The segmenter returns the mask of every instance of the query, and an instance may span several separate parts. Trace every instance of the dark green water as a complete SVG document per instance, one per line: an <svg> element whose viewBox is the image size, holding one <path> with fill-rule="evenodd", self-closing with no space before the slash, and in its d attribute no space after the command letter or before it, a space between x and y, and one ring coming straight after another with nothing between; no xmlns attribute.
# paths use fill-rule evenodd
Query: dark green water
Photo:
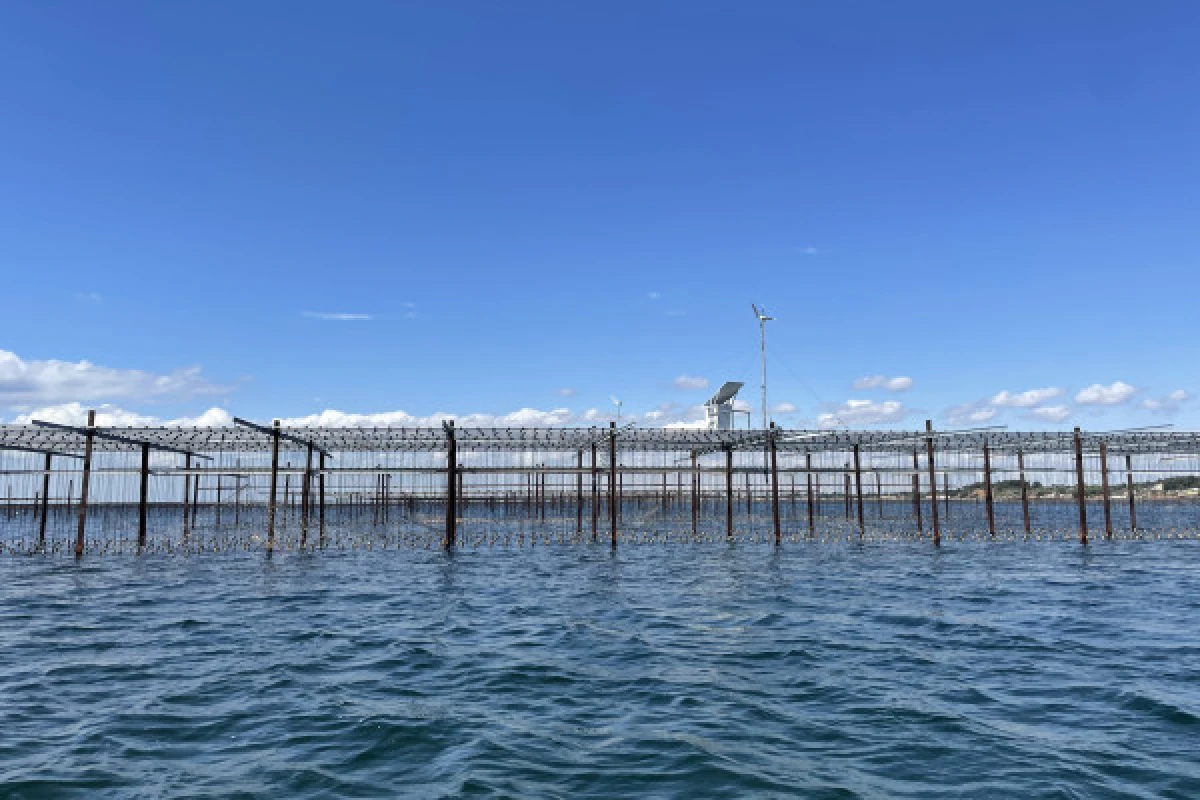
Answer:
<svg viewBox="0 0 1200 800"><path fill-rule="evenodd" d="M665 546L496 548L452 554L413 549L316 553L114 556L74 561L37 556L0 556L0 795L7 797L245 796L764 797L1198 797L1200 783L1200 542L1055 543L839 546L834 544Z"/></svg>

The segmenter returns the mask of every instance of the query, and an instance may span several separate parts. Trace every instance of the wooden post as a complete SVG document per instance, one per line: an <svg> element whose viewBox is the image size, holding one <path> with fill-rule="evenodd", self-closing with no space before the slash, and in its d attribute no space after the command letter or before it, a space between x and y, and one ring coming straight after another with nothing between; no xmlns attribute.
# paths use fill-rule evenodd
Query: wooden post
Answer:
<svg viewBox="0 0 1200 800"><path fill-rule="evenodd" d="M609 450L610 465L609 484L609 502L611 541L611 546L614 551L617 547L618 525L618 491L619 493L617 466L616 423L610 421Z"/></svg>
<svg viewBox="0 0 1200 800"><path fill-rule="evenodd" d="M1017 452L1022 505L1024 532L1027 534L1031 533L1031 522L1028 495L1028 484L1026 479L1023 449L1019 448Z"/></svg>
<svg viewBox="0 0 1200 800"><path fill-rule="evenodd" d="M268 529L267 550L273 549L275 540L275 529L277 494L277 477L279 464L280 420L276 419L273 423L272 442L272 454L269 493L268 500Z"/></svg>
<svg viewBox="0 0 1200 800"><path fill-rule="evenodd" d="M45 547L46 531L47 527L48 503L50 490L52 459L52 454L48 452L45 455L43 485L41 499L41 514L39 522L39 549L43 551Z"/></svg>
<svg viewBox="0 0 1200 800"><path fill-rule="evenodd" d="M189 532L189 507L191 476L191 453L185 454L185 480L182 507L183 507L183 538L186 542Z"/></svg>
<svg viewBox="0 0 1200 800"><path fill-rule="evenodd" d="M85 452L81 480L81 490L78 514L77 533L74 552L76 558L82 557L84 551L87 504L88 498L94 441L95 411L89 409L87 419L87 431L85 441Z"/></svg>
<svg viewBox="0 0 1200 800"><path fill-rule="evenodd" d="M1086 510L1086 493L1081 434L1080 427L1075 427L1073 434L1073 439L1075 454L1077 486L1077 498L1078 506L1080 542L1086 545L1088 540Z"/></svg>
<svg viewBox="0 0 1200 800"><path fill-rule="evenodd" d="M781 545L781 526L779 500L779 494L776 439L775 425L773 420L770 424L769 441L770 453L771 495L774 537L776 546Z"/></svg>
<svg viewBox="0 0 1200 800"><path fill-rule="evenodd" d="M853 446L853 454L855 477L855 486L858 524L861 537L865 533L865 521L862 488L862 477L860 455L860 445L856 442Z"/></svg>
<svg viewBox="0 0 1200 800"><path fill-rule="evenodd" d="M926 427L927 465L929 477L931 510L931 519L934 535L934 546L940 546L941 540L939 515L938 511L935 463L935 448L932 434L933 429L931 420L926 420Z"/></svg>
<svg viewBox="0 0 1200 800"><path fill-rule="evenodd" d="M1130 528L1131 532L1136 532L1137 528L1136 521L1135 494L1135 484L1133 476L1131 454L1126 454L1126 463L1127 489L1130 519Z"/></svg>
<svg viewBox="0 0 1200 800"><path fill-rule="evenodd" d="M809 535L815 534L815 508L814 485L814 478L812 470L812 456L811 452L806 452L805 456L807 487L807 514Z"/></svg>
<svg viewBox="0 0 1200 800"><path fill-rule="evenodd" d="M142 443L141 450L141 460L138 529L138 548L145 548L147 537L148 491L149 464L150 446Z"/></svg>
<svg viewBox="0 0 1200 800"><path fill-rule="evenodd" d="M985 503L989 535L995 537L994 501L991 468L990 463L990 452L986 439L983 444L983 465L985 489Z"/></svg>
<svg viewBox="0 0 1200 800"><path fill-rule="evenodd" d="M1105 442L1101 442L1099 446L1102 486L1103 507L1105 520L1105 530L1107 538L1112 538L1113 534L1110 499L1110 490L1107 455L1107 447Z"/></svg>
<svg viewBox="0 0 1200 800"><path fill-rule="evenodd" d="M447 420L443 425L447 438L446 483L445 514L445 531L444 546L448 551L456 545L457 503L457 447L453 420Z"/></svg>
<svg viewBox="0 0 1200 800"><path fill-rule="evenodd" d="M698 455L697 451L693 449L690 454L691 462L691 528L693 537L698 536L698 530L700 477L698 469Z"/></svg>
<svg viewBox="0 0 1200 800"><path fill-rule="evenodd" d="M731 447L726 447L726 506L727 528L727 538L733 538L733 533L734 500L733 491L733 453Z"/></svg>
<svg viewBox="0 0 1200 800"><path fill-rule="evenodd" d="M591 528L593 544L598 540L599 491L599 478L597 456L598 456L596 443L594 439L591 443Z"/></svg>
<svg viewBox="0 0 1200 800"><path fill-rule="evenodd" d="M319 453L319 472L318 476L319 490L319 537L320 545L324 546L325 530L325 512L326 504L325 481L325 452Z"/></svg>

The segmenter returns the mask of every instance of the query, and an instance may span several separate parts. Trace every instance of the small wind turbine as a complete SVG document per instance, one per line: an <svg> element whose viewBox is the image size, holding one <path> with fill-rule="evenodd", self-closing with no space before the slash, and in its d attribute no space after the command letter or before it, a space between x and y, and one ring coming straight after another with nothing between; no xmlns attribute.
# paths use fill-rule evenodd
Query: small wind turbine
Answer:
<svg viewBox="0 0 1200 800"><path fill-rule="evenodd" d="M765 322L775 319L765 314L765 308L761 310L752 302L752 309L756 318L760 325L762 369L762 395L763 429L765 431L769 428L767 395L767 374L765 358Z"/></svg>
<svg viewBox="0 0 1200 800"><path fill-rule="evenodd" d="M617 426L620 427L621 421L621 415L622 401L615 396L617 395L610 395L610 399L612 403L616 406L617 410Z"/></svg>

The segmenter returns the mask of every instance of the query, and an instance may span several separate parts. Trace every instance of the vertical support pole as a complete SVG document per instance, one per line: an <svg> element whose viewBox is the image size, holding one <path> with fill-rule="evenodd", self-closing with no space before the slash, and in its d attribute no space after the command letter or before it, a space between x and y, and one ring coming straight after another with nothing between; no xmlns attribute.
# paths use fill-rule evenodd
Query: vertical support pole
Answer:
<svg viewBox="0 0 1200 800"><path fill-rule="evenodd" d="M858 524L860 536L865 535L865 520L862 487L862 478L860 454L860 445L856 442L853 447L853 457L855 476L855 486Z"/></svg>
<svg viewBox="0 0 1200 800"><path fill-rule="evenodd" d="M994 499L990 459L990 453L988 444L985 438L983 445L983 463L985 490L985 502L989 536L995 537Z"/></svg>
<svg viewBox="0 0 1200 800"><path fill-rule="evenodd" d="M306 458L305 471L302 482L301 519L301 528L300 549L306 547L311 503L311 486L313 446L309 441L306 450Z"/></svg>
<svg viewBox="0 0 1200 800"><path fill-rule="evenodd" d="M770 424L769 438L770 452L771 496L774 538L776 546L781 545L781 525L780 514L776 436L775 425L773 420Z"/></svg>
<svg viewBox="0 0 1200 800"><path fill-rule="evenodd" d="M1127 454L1125 463L1126 465L1126 474L1128 499L1130 520L1130 528L1131 532L1136 532L1137 528L1136 519L1135 496L1135 484L1133 476L1132 463L1131 454Z"/></svg>
<svg viewBox="0 0 1200 800"><path fill-rule="evenodd" d="M698 468L698 455L697 451L693 449L690 453L691 465L691 527L693 539L698 535L699 501L700 479Z"/></svg>
<svg viewBox="0 0 1200 800"><path fill-rule="evenodd" d="M583 452L580 448L577 452L576 496L576 521L577 525L576 536L582 536L583 514Z"/></svg>
<svg viewBox="0 0 1200 800"><path fill-rule="evenodd" d="M1088 541L1086 510L1086 494L1081 434L1080 427L1075 427L1073 433L1077 486L1077 498L1078 506L1080 543L1086 545Z"/></svg>
<svg viewBox="0 0 1200 800"><path fill-rule="evenodd" d="M193 477L192 496L191 519L191 527L194 529L196 525L199 503L199 497L200 481L199 472Z"/></svg>
<svg viewBox="0 0 1200 800"><path fill-rule="evenodd" d="M884 516L884 510L881 485L881 475L878 467L876 467L874 472L878 515L881 520Z"/></svg>
<svg viewBox="0 0 1200 800"><path fill-rule="evenodd" d="M150 448L148 444L141 444L141 462L139 492L138 541L138 549L146 547L147 533L148 491L149 463Z"/></svg>
<svg viewBox="0 0 1200 800"><path fill-rule="evenodd" d="M844 479L843 484L844 514L846 520L849 520L851 516L851 480L849 470L849 464L846 464L843 474Z"/></svg>
<svg viewBox="0 0 1200 800"><path fill-rule="evenodd" d="M76 558L81 558L84 551L87 504L88 498L94 441L95 411L89 409L87 419L87 431L85 441L85 452L81 480L81 493L78 514L77 533L74 552Z"/></svg>
<svg viewBox="0 0 1200 800"><path fill-rule="evenodd" d="M944 511L947 521L950 517L950 497L948 483L948 471L943 471L943 503Z"/></svg>
<svg viewBox="0 0 1200 800"><path fill-rule="evenodd" d="M447 420L443 425L447 438L446 483L445 516L445 530L444 547L448 550L452 549L456 544L457 504L457 447L453 420Z"/></svg>
<svg viewBox="0 0 1200 800"><path fill-rule="evenodd" d="M1024 533L1031 534L1031 521L1029 508L1028 491L1028 484L1026 479L1023 449L1018 448L1017 454L1022 506Z"/></svg>
<svg viewBox="0 0 1200 800"><path fill-rule="evenodd" d="M598 455L596 443L594 439L591 443L591 530L593 544L598 540L599 491Z"/></svg>
<svg viewBox="0 0 1200 800"><path fill-rule="evenodd" d="M185 478L183 498L183 537L186 542L189 532L189 507L191 476L191 453L185 454Z"/></svg>
<svg viewBox="0 0 1200 800"><path fill-rule="evenodd" d="M609 505L611 532L611 546L614 551L617 547L618 525L618 485L616 431L616 422L610 422L609 449L610 472L609 479Z"/></svg>
<svg viewBox="0 0 1200 800"><path fill-rule="evenodd" d="M805 456L807 487L807 514L809 535L815 534L815 505L813 472L812 471L812 456L811 452L806 452Z"/></svg>
<svg viewBox="0 0 1200 800"><path fill-rule="evenodd" d="M922 508L920 494L919 457L918 452L914 449L913 456L912 495L913 508L917 529L919 534L923 534L923 527Z"/></svg>
<svg viewBox="0 0 1200 800"><path fill-rule="evenodd" d="M324 546L325 530L325 515L326 503L325 480L325 453L322 451L319 455L319 471L318 475L319 493L319 537L320 545Z"/></svg>
<svg viewBox="0 0 1200 800"><path fill-rule="evenodd" d="M1106 538L1112 538L1113 534L1110 499L1110 491L1107 454L1107 447L1105 442L1101 442L1099 446L1102 487L1103 506L1105 522L1105 530Z"/></svg>
<svg viewBox="0 0 1200 800"><path fill-rule="evenodd" d="M733 477L733 455L732 448L726 446L726 506L727 538L733 539L733 532L734 500Z"/></svg>
<svg viewBox="0 0 1200 800"><path fill-rule="evenodd" d="M273 550L275 539L275 530L277 495L277 479L279 463L280 421L277 419L273 421L270 482L268 500L268 518L267 547L268 551Z"/></svg>
<svg viewBox="0 0 1200 800"><path fill-rule="evenodd" d="M39 550L44 550L45 544L47 524L48 504L50 489L52 461L52 453L45 453L43 484L41 499L41 514L39 522L39 542L38 546Z"/></svg>
<svg viewBox="0 0 1200 800"><path fill-rule="evenodd" d="M219 528L221 523L222 495L222 474L218 471L216 474L216 481L214 523L215 527Z"/></svg>
<svg viewBox="0 0 1200 800"><path fill-rule="evenodd" d="M931 420L926 420L926 427L927 465L929 477L931 510L931 519L934 535L934 546L940 546L941 541L940 524L937 500L937 493L934 440L932 435L933 429Z"/></svg>

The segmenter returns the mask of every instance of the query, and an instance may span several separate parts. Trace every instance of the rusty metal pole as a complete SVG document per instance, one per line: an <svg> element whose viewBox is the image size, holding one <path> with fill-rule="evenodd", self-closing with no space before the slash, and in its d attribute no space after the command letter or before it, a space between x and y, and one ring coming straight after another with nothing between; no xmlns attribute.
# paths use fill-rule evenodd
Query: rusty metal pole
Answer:
<svg viewBox="0 0 1200 800"><path fill-rule="evenodd" d="M453 549L456 543L457 509L457 447L455 435L454 420L447 420L443 425L447 439L446 482L445 515L445 528L444 547L448 550Z"/></svg>
<svg viewBox="0 0 1200 800"><path fill-rule="evenodd" d="M141 449L141 461L139 493L138 542L138 549L145 547L147 538L148 494L149 462L150 448L148 444L142 444Z"/></svg>
<svg viewBox="0 0 1200 800"><path fill-rule="evenodd" d="M1137 528L1136 521L1135 494L1135 486L1133 474L1131 454L1126 454L1126 474L1128 499L1130 519L1130 528L1131 532L1136 532Z"/></svg>
<svg viewBox="0 0 1200 800"><path fill-rule="evenodd" d="M853 447L853 454L855 477L855 484L857 515L860 536L865 535L865 520L862 487L862 476L860 454L860 445L856 442Z"/></svg>
<svg viewBox="0 0 1200 800"><path fill-rule="evenodd" d="M1105 442L1101 442L1099 446L1102 485L1103 507L1104 513L1106 538L1112 538L1113 532L1111 513L1109 476L1108 471L1107 446Z"/></svg>
<svg viewBox="0 0 1200 800"><path fill-rule="evenodd" d="M275 529L277 498L277 481L279 462L280 422L277 418L273 423L272 438L272 454L269 493L268 498L268 518L267 547L268 551L273 550L275 539Z"/></svg>
<svg viewBox="0 0 1200 800"><path fill-rule="evenodd" d="M610 421L609 450L610 471L609 476L609 503L611 539L611 546L614 551L617 547L618 537L618 494L619 490L617 464L616 423Z"/></svg>
<svg viewBox="0 0 1200 800"><path fill-rule="evenodd" d="M591 441L591 530L593 544L598 540L599 491L599 479L596 441Z"/></svg>
<svg viewBox="0 0 1200 800"><path fill-rule="evenodd" d="M1079 519L1080 543L1086 545L1088 541L1086 510L1086 492L1081 433L1080 427L1075 427L1073 434L1073 439L1075 454L1077 486L1077 496Z"/></svg>
<svg viewBox="0 0 1200 800"><path fill-rule="evenodd" d="M726 506L727 538L732 539L733 535L734 499L733 476L733 453L731 447L726 447Z"/></svg>
<svg viewBox="0 0 1200 800"><path fill-rule="evenodd" d="M771 495L774 537L776 546L781 545L781 525L779 499L777 452L775 424L772 420L770 424L769 442L770 453Z"/></svg>
<svg viewBox="0 0 1200 800"><path fill-rule="evenodd" d="M807 487L807 514L809 535L815 534L815 505L813 472L812 471L812 456L811 452L806 452L805 456Z"/></svg>
<svg viewBox="0 0 1200 800"><path fill-rule="evenodd" d="M983 444L983 465L985 489L985 503L989 535L995 537L994 500L989 447L986 439Z"/></svg>
<svg viewBox="0 0 1200 800"><path fill-rule="evenodd" d="M77 533L74 552L76 558L82 557L84 551L85 541L86 514L94 443L95 411L89 409L87 419L87 431L85 441L85 452L81 480L81 493L78 514Z"/></svg>
<svg viewBox="0 0 1200 800"><path fill-rule="evenodd" d="M1022 505L1024 532L1027 534L1031 533L1031 523L1028 494L1028 484L1026 479L1024 457L1022 449L1018 449L1017 453Z"/></svg>
<svg viewBox="0 0 1200 800"><path fill-rule="evenodd" d="M51 476L52 460L52 453L46 453L44 466L43 485L41 500L41 514L39 522L39 549L44 549L45 545Z"/></svg>

